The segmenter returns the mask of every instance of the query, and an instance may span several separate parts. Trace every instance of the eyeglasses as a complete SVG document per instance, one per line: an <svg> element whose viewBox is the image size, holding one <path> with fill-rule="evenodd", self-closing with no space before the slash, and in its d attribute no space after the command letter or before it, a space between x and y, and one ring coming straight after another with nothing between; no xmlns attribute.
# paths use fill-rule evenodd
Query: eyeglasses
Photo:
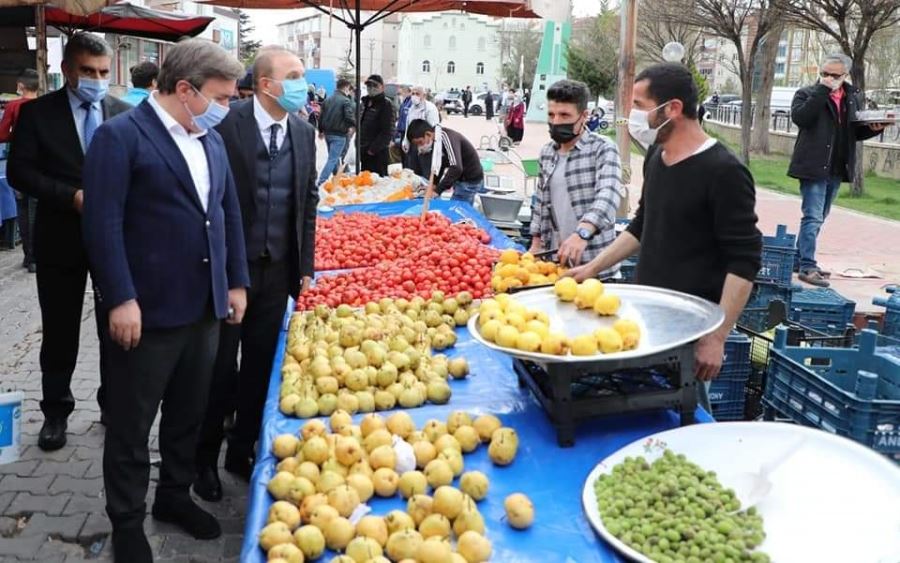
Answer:
<svg viewBox="0 0 900 563"><path fill-rule="evenodd" d="M826 77L830 77L834 79L838 79L842 78L845 74L846 73L831 73L823 71L820 71L820 76L824 78Z"/></svg>

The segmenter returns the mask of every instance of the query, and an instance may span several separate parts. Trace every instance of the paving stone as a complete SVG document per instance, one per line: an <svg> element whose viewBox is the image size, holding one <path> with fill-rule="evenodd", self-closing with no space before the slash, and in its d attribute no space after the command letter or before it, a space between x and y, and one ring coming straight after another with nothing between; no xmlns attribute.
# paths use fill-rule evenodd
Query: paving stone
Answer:
<svg viewBox="0 0 900 563"><path fill-rule="evenodd" d="M87 518L87 514L82 513L65 516L52 516L44 514L36 514L32 516L27 525L21 532L20 536L40 535L72 542L76 541L81 530Z"/></svg>
<svg viewBox="0 0 900 563"><path fill-rule="evenodd" d="M5 475L16 475L22 477L32 476L34 470L40 462L37 460L22 460L10 464L0 465L0 474Z"/></svg>
<svg viewBox="0 0 900 563"><path fill-rule="evenodd" d="M55 479L50 487L49 492L53 494L64 492L89 496L99 496L103 490L103 481L101 477L89 479L71 477L67 475L58 475Z"/></svg>
<svg viewBox="0 0 900 563"><path fill-rule="evenodd" d="M33 476L54 475L65 475L76 478L82 478L90 466L94 462L87 460L83 461L70 461L66 462L44 461L39 464L32 474Z"/></svg>
<svg viewBox="0 0 900 563"><path fill-rule="evenodd" d="M217 560L222 557L224 550L224 538L220 538L205 541L197 540L189 536L181 535L171 535L166 537L158 554L159 558L167 558L176 557L180 555L188 555L192 558L197 558L203 560Z"/></svg>
<svg viewBox="0 0 900 563"><path fill-rule="evenodd" d="M40 449L36 444L36 437L29 445L27 449L22 455L22 459L37 459L43 461L68 461L73 455L73 453L76 448L68 445L56 451L46 452Z"/></svg>
<svg viewBox="0 0 900 563"><path fill-rule="evenodd" d="M96 496L78 495L72 495L69 501L64 508L61 514L66 515L82 513L88 514L96 512L102 512L105 510L106 500L103 495Z"/></svg>
<svg viewBox="0 0 900 563"><path fill-rule="evenodd" d="M93 462L83 476L83 477L88 478L102 477L102 473L103 469L102 464L102 459Z"/></svg>
<svg viewBox="0 0 900 563"><path fill-rule="evenodd" d="M18 534L19 518L4 516L0 516L0 537L8 538Z"/></svg>
<svg viewBox="0 0 900 563"><path fill-rule="evenodd" d="M72 495L67 493L54 495L42 494L34 494L27 492L19 492L4 512L8 515L43 513L50 515L60 515Z"/></svg>
<svg viewBox="0 0 900 563"><path fill-rule="evenodd" d="M10 491L8 492L0 492L0 514L7 514L7 509L17 494L18 493Z"/></svg>
<svg viewBox="0 0 900 563"><path fill-rule="evenodd" d="M92 540L96 540L104 536L108 536L111 532L112 527L108 517L104 511L89 513L79 534L82 541Z"/></svg>
<svg viewBox="0 0 900 563"><path fill-rule="evenodd" d="M71 455L72 460L91 460L102 459L102 448L103 444L101 440L95 447L87 445L77 445Z"/></svg>
<svg viewBox="0 0 900 563"><path fill-rule="evenodd" d="M47 475L36 477L21 477L17 475L5 475L0 481L0 490L21 492L22 491L47 491L51 484L55 478L53 475Z"/></svg>
<svg viewBox="0 0 900 563"><path fill-rule="evenodd" d="M239 558L243 542L243 535L227 535L224 542L223 557L226 558Z"/></svg>
<svg viewBox="0 0 900 563"><path fill-rule="evenodd" d="M11 538L5 538L0 541L0 561L17 560L33 561L42 545L45 541L45 538L40 536L28 536L26 537L19 536Z"/></svg>

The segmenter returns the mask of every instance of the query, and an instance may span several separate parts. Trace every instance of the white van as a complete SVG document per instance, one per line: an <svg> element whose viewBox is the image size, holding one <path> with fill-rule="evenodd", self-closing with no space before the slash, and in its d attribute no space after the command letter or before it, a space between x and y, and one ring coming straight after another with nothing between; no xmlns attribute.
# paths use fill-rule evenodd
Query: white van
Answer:
<svg viewBox="0 0 900 563"><path fill-rule="evenodd" d="M792 87L773 87L770 102L770 110L772 115L786 115L790 113L792 100L798 88Z"/></svg>

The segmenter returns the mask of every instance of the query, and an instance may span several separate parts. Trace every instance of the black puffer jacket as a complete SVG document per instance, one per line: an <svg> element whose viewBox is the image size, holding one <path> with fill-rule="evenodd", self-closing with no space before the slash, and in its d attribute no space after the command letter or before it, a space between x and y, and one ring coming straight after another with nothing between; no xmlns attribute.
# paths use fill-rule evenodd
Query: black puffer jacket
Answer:
<svg viewBox="0 0 900 563"><path fill-rule="evenodd" d="M838 130L837 109L830 99L831 89L825 85L817 84L798 90L794 96L791 108L791 118L799 129L788 172L789 176L800 179L815 180L824 179L832 174L832 161L836 151L845 156L843 168L838 173L846 183L852 179L856 156L856 142L878 135L866 125L860 125L855 122L858 109L864 107L859 90L846 82L842 87L845 94L842 101L845 118L839 126L849 128L844 132ZM836 146L840 142L844 146Z"/></svg>

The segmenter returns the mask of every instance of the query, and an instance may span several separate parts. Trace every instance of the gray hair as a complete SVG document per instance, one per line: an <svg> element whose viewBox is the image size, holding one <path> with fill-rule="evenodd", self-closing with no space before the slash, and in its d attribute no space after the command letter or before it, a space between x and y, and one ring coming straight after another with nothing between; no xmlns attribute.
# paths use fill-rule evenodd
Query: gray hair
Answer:
<svg viewBox="0 0 900 563"><path fill-rule="evenodd" d="M849 74L852 69L852 59L848 56L842 53L833 53L825 56L819 68L823 67L827 64L836 62L842 64L845 70L845 73Z"/></svg>
<svg viewBox="0 0 900 563"><path fill-rule="evenodd" d="M200 39L184 40L169 48L159 72L157 82L159 91L164 94L174 93L177 82L184 80L190 83L197 89L201 89L204 83L211 78L227 80L238 80L244 76L245 70L239 61L226 51L214 43Z"/></svg>
<svg viewBox="0 0 900 563"><path fill-rule="evenodd" d="M85 32L81 32L71 36L64 46L63 61L71 64L76 56L85 53L91 56L100 56L113 57L113 51L104 39L91 33Z"/></svg>

